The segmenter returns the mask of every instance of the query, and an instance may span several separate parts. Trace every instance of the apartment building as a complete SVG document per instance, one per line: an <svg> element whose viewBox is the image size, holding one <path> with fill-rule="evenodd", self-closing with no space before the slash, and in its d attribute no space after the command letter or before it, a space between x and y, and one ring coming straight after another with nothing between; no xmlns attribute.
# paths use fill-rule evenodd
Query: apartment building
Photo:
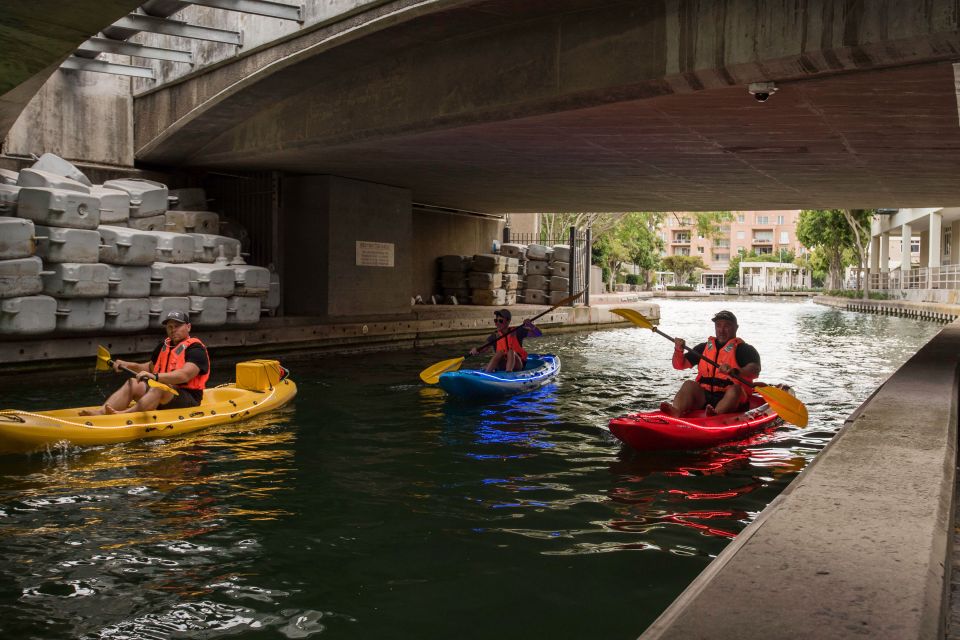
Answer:
<svg viewBox="0 0 960 640"><path fill-rule="evenodd" d="M665 244L664 256L676 255L699 256L709 268L700 275L700 287L709 290L723 290L726 270L729 266L731 256L752 251L758 255L791 252L798 255L807 251L796 238L796 228L801 210L732 212L733 220L721 226L721 237L715 240L701 236L696 231L695 214L684 212L669 213L658 231Z"/></svg>

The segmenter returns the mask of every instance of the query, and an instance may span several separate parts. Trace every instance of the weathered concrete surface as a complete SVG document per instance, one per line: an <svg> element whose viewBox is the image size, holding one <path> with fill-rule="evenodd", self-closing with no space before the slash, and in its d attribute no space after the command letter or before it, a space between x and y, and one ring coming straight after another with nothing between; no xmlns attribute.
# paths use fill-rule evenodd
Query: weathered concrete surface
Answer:
<svg viewBox="0 0 960 640"><path fill-rule="evenodd" d="M58 67L61 61L75 50L77 46L109 24L136 8L141 2L137 0L72 0L68 2L47 3L24 0L9 0L4 2L0 14L0 125L0 141L4 138L24 108Z"/></svg>
<svg viewBox="0 0 960 640"><path fill-rule="evenodd" d="M333 322L317 318L298 317L264 318L256 327L194 331L215 354L264 354L368 351L411 348L435 344L483 341L492 331L492 307L417 305L402 315L358 319L348 318ZM0 376L17 372L55 368L80 368L92 366L98 345L106 346L114 356L150 354L162 335L155 331L140 334L104 335L0 340ZM607 306L560 308L537 320L537 325L552 332L583 330L608 326L629 326L618 316L611 314ZM513 305L512 309L515 323L550 309L539 305ZM634 308L655 320L659 320L659 306L647 303L628 303L617 305Z"/></svg>
<svg viewBox="0 0 960 640"><path fill-rule="evenodd" d="M438 279L437 252L441 250L444 255L472 255L491 252L493 239L502 238L502 221L484 217L426 211L413 208L413 249L411 258L412 276L412 295L421 295L423 300L429 301L431 295L437 288L436 284Z"/></svg>
<svg viewBox="0 0 960 640"><path fill-rule="evenodd" d="M479 211L740 209L839 206L885 206L953 201L960 190L950 178L960 169L960 134L952 62L960 57L958 15L952 0L932 0L921 5L890 0L851 3L834 0L726 0L708 3L667 0L646 3L587 0L508 2L504 0L396 0L344 21L295 35L278 44L142 96L135 101L137 157L144 161L228 168L252 167L339 175L411 188L415 201ZM781 88L766 104L757 103L746 93L747 82L775 80Z"/></svg>
<svg viewBox="0 0 960 640"><path fill-rule="evenodd" d="M885 640L943 637L946 614L947 565L952 539L957 434L958 358L960 351L960 323L951 324L897 371L850 417L841 432L763 513L749 525L641 636L642 640L709 638L738 640L866 638Z"/></svg>
<svg viewBox="0 0 960 640"><path fill-rule="evenodd" d="M907 300L866 300L827 296L818 296L814 298L814 302L828 306L854 311L874 313L884 315L895 315L920 318L932 320L950 321L960 318L960 304L953 304Z"/></svg>

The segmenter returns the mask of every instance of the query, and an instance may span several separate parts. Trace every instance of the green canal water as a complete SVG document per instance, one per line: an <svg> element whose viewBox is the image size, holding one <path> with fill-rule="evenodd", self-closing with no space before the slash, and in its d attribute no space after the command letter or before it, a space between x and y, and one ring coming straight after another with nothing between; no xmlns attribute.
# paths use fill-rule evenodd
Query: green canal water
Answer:
<svg viewBox="0 0 960 640"><path fill-rule="evenodd" d="M557 353L564 365L559 383L531 395L485 404L458 402L420 384L416 374L429 364L458 354L463 348L447 346L409 352L287 359L300 391L293 405L232 430L215 428L188 437L0 460L0 638L543 638L634 639L790 481L836 433L843 421L884 379L941 328L938 324L832 310L809 302L663 301L661 329L695 344L709 334L711 313L729 307L740 317L740 335L762 352L765 383L791 382L811 413L807 430L782 426L745 441L704 452L641 454L622 449L604 427L611 416L651 408L672 393L689 373L672 370L670 342L646 330L628 328L547 336L527 344L533 351ZM41 384L8 376L0 389L0 405L34 409L91 403L115 381L107 378ZM227 366L213 374L217 384L233 377Z"/></svg>

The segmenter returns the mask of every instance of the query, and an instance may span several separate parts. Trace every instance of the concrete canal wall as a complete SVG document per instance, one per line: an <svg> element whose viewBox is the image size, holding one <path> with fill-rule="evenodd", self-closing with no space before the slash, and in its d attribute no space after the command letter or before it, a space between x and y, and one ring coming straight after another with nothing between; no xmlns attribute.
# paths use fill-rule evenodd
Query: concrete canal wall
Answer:
<svg viewBox="0 0 960 640"><path fill-rule="evenodd" d="M911 358L847 419L841 431L804 471L714 561L640 637L645 640L808 638L812 639L853 638L889 639L942 638L949 610L950 560L953 546L957 445L958 355L960 351L960 322L953 322Z"/></svg>
<svg viewBox="0 0 960 640"><path fill-rule="evenodd" d="M334 321L305 317L263 318L255 328L227 328L212 330L194 330L193 335L202 339L214 355L264 355L296 357L297 353L372 351L421 347L436 344L466 342L482 343L492 331L492 307L440 305L417 305L406 314ZM126 359L132 355L147 357L163 335L159 330L135 334L111 335L96 334L54 338L47 337L0 341L0 375L55 368L81 368L91 366L99 344L107 347L112 355ZM611 305L598 305L590 307L560 307L535 322L548 333L631 325L609 311L612 307L632 307L656 321L660 319L659 306L649 303L612 301ZM511 307L514 325L549 309L545 306L517 305Z"/></svg>
<svg viewBox="0 0 960 640"><path fill-rule="evenodd" d="M813 301L820 304L848 310L886 315L892 315L910 317L927 320L948 322L960 318L960 305L956 304L933 302L924 302L912 300L867 300L828 296L817 296Z"/></svg>

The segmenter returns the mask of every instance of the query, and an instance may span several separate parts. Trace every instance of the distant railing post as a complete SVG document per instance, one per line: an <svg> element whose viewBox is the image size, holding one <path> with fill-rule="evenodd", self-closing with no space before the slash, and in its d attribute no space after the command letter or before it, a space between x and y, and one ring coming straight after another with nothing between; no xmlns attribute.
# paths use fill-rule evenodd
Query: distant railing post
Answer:
<svg viewBox="0 0 960 640"><path fill-rule="evenodd" d="M590 293L592 262L592 230L588 226L585 233L585 255L583 261L585 271L584 282L584 290L583 303L588 307L590 303Z"/></svg>
<svg viewBox="0 0 960 640"><path fill-rule="evenodd" d="M508 223L507 225L504 226L502 235L503 239L503 243L511 243L511 229Z"/></svg>
<svg viewBox="0 0 960 640"><path fill-rule="evenodd" d="M569 229L570 262L569 267L568 296L572 296L576 291L576 277L577 265L579 261L577 256L576 227L572 226Z"/></svg>

